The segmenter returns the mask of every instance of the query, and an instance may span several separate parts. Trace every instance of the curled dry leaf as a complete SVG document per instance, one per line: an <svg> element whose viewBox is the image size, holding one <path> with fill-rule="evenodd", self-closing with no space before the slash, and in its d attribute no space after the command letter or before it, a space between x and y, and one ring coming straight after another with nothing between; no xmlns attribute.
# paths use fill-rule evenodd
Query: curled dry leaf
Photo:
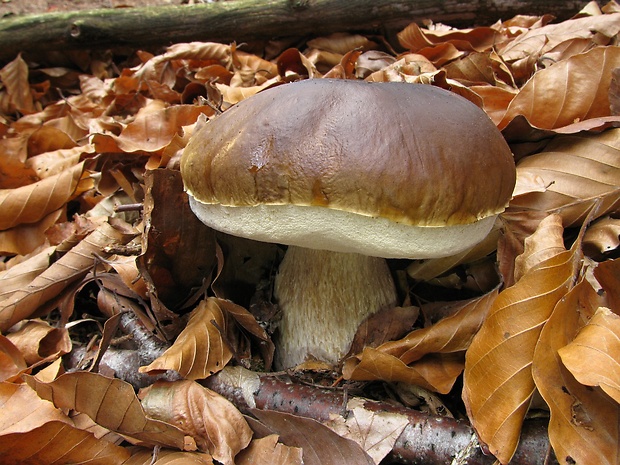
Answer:
<svg viewBox="0 0 620 465"><path fill-rule="evenodd" d="M0 110L4 115L10 114L17 111L25 114L34 113L35 107L33 97L28 79L29 73L28 65L19 54L15 59L3 67L0 71L0 79L8 98L1 98L2 106Z"/></svg>
<svg viewBox="0 0 620 465"><path fill-rule="evenodd" d="M46 244L48 238L47 233L53 225L62 220L65 214L65 206L50 213L35 223L25 223L0 232L0 253L10 255L17 254L26 255L32 252L42 245Z"/></svg>
<svg viewBox="0 0 620 465"><path fill-rule="evenodd" d="M166 449L161 449L155 453L152 449L136 448L130 448L131 456L127 461L123 462L123 465L213 465L213 460L209 454L197 452L183 452Z"/></svg>
<svg viewBox="0 0 620 465"><path fill-rule="evenodd" d="M466 355L463 396L468 415L480 439L502 463L508 463L515 452L519 439L522 424L535 388L531 369L534 352L542 329L558 301L566 294L573 282L580 256L576 251L562 251L536 264L530 263L525 273L517 283L501 292L493 303L487 318L473 340ZM548 228L542 224L537 233L543 234Z"/></svg>
<svg viewBox="0 0 620 465"><path fill-rule="evenodd" d="M46 359L54 359L71 351L71 342L68 331L64 328L54 328L47 323L41 320L30 320L24 322L16 331L8 333L7 337L22 353L27 364L31 365Z"/></svg>
<svg viewBox="0 0 620 465"><path fill-rule="evenodd" d="M589 255L597 253L602 254L609 252L616 249L620 246L620 219L606 217L600 219L589 226L584 235L583 242L584 252Z"/></svg>
<svg viewBox="0 0 620 465"><path fill-rule="evenodd" d="M84 166L82 162L65 171L32 184L14 189L0 189L0 230L5 230L23 223L36 223L50 213L62 207L77 193L81 193L83 189L77 187L81 180L87 182L87 176L84 172Z"/></svg>
<svg viewBox="0 0 620 465"><path fill-rule="evenodd" d="M0 292L0 301L7 299L14 292L25 287L37 276L47 269L50 265L50 261L56 247L47 247L42 250L18 263L4 271L0 272L0 281L2 284Z"/></svg>
<svg viewBox="0 0 620 465"><path fill-rule="evenodd" d="M424 48L433 46L442 43L450 43L459 50L468 51L476 51L481 52L487 50L495 44L495 39L497 31L489 27L479 27L472 29L464 29L460 30L450 28L429 30L420 28L416 23L410 23L405 29L398 33L398 39L401 45L413 52L417 52Z"/></svg>
<svg viewBox="0 0 620 465"><path fill-rule="evenodd" d="M285 445L303 449L303 465L340 465L344 464L369 465L375 464L371 457L354 441L341 437L326 426L314 420L276 411L268 410L251 409L252 414L272 432L279 435L281 440Z"/></svg>
<svg viewBox="0 0 620 465"><path fill-rule="evenodd" d="M70 419L59 409L54 407L52 403L37 396L36 392L25 384L14 384L3 381L0 385L0 406L2 409L2 415L0 415L0 435L4 436L11 433L21 433L30 431L43 425L48 422L53 421L71 424Z"/></svg>
<svg viewBox="0 0 620 465"><path fill-rule="evenodd" d="M87 372L75 372L62 375L52 382L46 384L31 376L25 376L26 383L43 399L49 400L58 408L72 409L87 415L98 424L108 429L132 438L144 444L166 446L182 450L192 450L192 441L188 442L181 431L172 425L147 417L131 385L119 379L105 377L99 374Z"/></svg>
<svg viewBox="0 0 620 465"><path fill-rule="evenodd" d="M339 415L333 415L326 425L342 437L350 439L358 443L377 465L390 453L405 427L409 424L409 420L406 416L391 412L373 412L364 407L365 402L358 398L354 398L347 403L347 415L346 419Z"/></svg>
<svg viewBox="0 0 620 465"><path fill-rule="evenodd" d="M499 124L499 129L504 129L516 116L524 116L531 125L537 128L557 130L587 120L610 116L609 91L613 69L620 66L620 47L610 46L608 47L598 47L585 53L576 55L549 68L537 72L521 89L511 102L502 120Z"/></svg>
<svg viewBox="0 0 620 465"><path fill-rule="evenodd" d="M0 381L11 381L22 372L27 369L27 365L23 356L19 350L6 336L0 335Z"/></svg>
<svg viewBox="0 0 620 465"><path fill-rule="evenodd" d="M149 416L176 426L188 435L193 437L199 449L210 453L214 459L226 465L235 465L234 457L249 444L252 437L252 431L243 417L236 407L223 397L193 381L185 380L170 383L164 382L158 382L149 388L141 403Z"/></svg>
<svg viewBox="0 0 620 465"><path fill-rule="evenodd" d="M203 379L223 369L232 357L232 352L224 338L226 333L228 323L216 298L209 298L202 301L190 314L186 327L179 335L171 347L149 365L140 369L140 373L152 373L167 370L175 370L187 379Z"/></svg>
<svg viewBox="0 0 620 465"><path fill-rule="evenodd" d="M619 404L620 402L620 317L607 308L599 307L593 317L579 332L573 341L564 347L560 348L558 352L562 362L579 382L588 386L598 386Z"/></svg>
<svg viewBox="0 0 620 465"><path fill-rule="evenodd" d="M118 446L103 439L98 439L89 432L74 427L67 423L56 421L49 421L34 429L24 432L0 435L0 464L7 465L21 463L55 465L64 465L70 463L86 463L96 465L123 465L130 456L129 451L123 447Z"/></svg>
<svg viewBox="0 0 620 465"><path fill-rule="evenodd" d="M548 430L550 442L557 457L561 458L562 463L604 464L609 465L616 464L620 453L618 439L620 420L620 406L600 390L593 389L578 382L562 363L558 351L569 343L578 331L592 315L600 301L600 297L587 281L582 280L560 300L542 331L535 351L532 370L537 389L549 407L550 417Z"/></svg>
<svg viewBox="0 0 620 465"><path fill-rule="evenodd" d="M515 280L517 281L539 263L564 251L562 219L558 214L552 214L543 219L535 233L525 239L524 244L524 253L515 258Z"/></svg>
<svg viewBox="0 0 620 465"><path fill-rule="evenodd" d="M29 316L41 305L57 297L69 284L82 278L94 265L93 253L105 258L112 255L104 248L128 243L135 235L134 229L123 223L115 222L116 224L104 223L43 272L34 278L29 285L15 292L9 297L0 302L0 331L5 331L16 323Z"/></svg>
<svg viewBox="0 0 620 465"><path fill-rule="evenodd" d="M544 151L524 158L517 164L517 195L511 200L508 211L534 210L560 213L565 227L581 224L594 204L598 203L594 218L601 216L616 210L620 202L620 129L611 129L599 134L573 135L559 136L550 142ZM527 180L538 179L536 185Z"/></svg>
<svg viewBox="0 0 620 465"><path fill-rule="evenodd" d="M535 71L535 65L542 56L547 57L564 44L571 44L584 42L590 47L596 45L604 44L620 32L620 14L609 14L576 18L557 23L531 28L511 41L506 42L499 46L499 53L504 60L511 65L518 79L522 80ZM580 46L583 51L583 45Z"/></svg>
<svg viewBox="0 0 620 465"><path fill-rule="evenodd" d="M346 360L343 370L343 376L348 379L357 380L380 380L392 382L400 381L420 385L435 392L446 393L450 390L463 368L462 354L468 347L473 337L479 329L497 295L497 289L481 297L462 303L459 310L429 327L413 331L402 339L385 343L375 349L367 347L361 354Z"/></svg>
<svg viewBox="0 0 620 465"><path fill-rule="evenodd" d="M295 447L290 447L278 442L278 435L272 434L259 439L254 439L247 448L240 452L235 459L236 465L250 465L259 464L282 465L303 465L302 453L302 449Z"/></svg>

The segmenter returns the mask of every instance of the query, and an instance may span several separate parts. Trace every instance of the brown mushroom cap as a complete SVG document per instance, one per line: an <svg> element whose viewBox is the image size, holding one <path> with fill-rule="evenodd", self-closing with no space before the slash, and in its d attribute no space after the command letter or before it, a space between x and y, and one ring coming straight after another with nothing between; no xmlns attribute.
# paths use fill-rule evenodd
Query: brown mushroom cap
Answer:
<svg viewBox="0 0 620 465"><path fill-rule="evenodd" d="M437 87L403 83L373 83L345 80L315 79L280 86L267 90L239 103L198 130L186 147L181 166L185 186L191 196L194 210L201 219L216 228L236 235L274 242L385 257L420 258L447 255L472 246L486 235L496 215L506 207L516 181L512 154L501 134L485 113L466 99Z"/></svg>

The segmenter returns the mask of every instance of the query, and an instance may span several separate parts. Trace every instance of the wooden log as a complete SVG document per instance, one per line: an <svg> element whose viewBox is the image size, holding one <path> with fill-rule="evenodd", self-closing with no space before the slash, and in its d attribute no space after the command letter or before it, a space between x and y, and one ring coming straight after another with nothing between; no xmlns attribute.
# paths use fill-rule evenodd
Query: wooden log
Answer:
<svg viewBox="0 0 620 465"><path fill-rule="evenodd" d="M456 26L489 25L499 19L507 19L517 14L537 15L547 13L554 14L559 20L568 18L585 5L588 1L534 0L478 0L466 2L427 0L235 0L193 5L180 5L139 8L105 9L50 13L4 18L0 20L0 60L10 60L20 52L58 50L70 48L84 48L128 46L135 48L192 41L244 42L290 36L299 37L337 32L356 31L388 35L412 22L427 19Z"/></svg>

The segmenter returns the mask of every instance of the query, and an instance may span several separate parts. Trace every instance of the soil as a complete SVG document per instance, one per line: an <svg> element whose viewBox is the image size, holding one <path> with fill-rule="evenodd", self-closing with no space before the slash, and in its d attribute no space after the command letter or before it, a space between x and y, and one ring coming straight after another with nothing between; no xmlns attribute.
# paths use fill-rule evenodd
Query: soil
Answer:
<svg viewBox="0 0 620 465"><path fill-rule="evenodd" d="M178 5L192 3L206 3L209 1L193 0L0 0L0 18L17 15L35 14L39 14L51 12L70 11L89 9L106 8L124 8L154 6L167 5Z"/></svg>

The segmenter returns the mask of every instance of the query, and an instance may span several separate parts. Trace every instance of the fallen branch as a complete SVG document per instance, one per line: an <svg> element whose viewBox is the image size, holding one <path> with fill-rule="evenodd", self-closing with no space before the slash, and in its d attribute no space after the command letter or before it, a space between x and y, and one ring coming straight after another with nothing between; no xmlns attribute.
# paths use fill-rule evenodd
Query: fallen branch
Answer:
<svg viewBox="0 0 620 465"><path fill-rule="evenodd" d="M238 368L231 368L219 373L203 381L204 385L224 396L234 403L243 413L249 413L252 408L274 410L310 418L323 422L327 421L331 415L342 415L346 408L347 402L344 392L324 389L284 381L270 375L260 376L256 373ZM363 399L363 405L369 412L387 412L407 416L409 423L396 442L392 452L388 458L389 463L441 465L452 463L475 465L490 465L496 461L493 457L484 455L475 438L473 430L467 423L444 417L434 417L414 410L385 403ZM558 463L548 456L550 449L546 431L546 422L539 420L530 420L525 422L519 447L511 463L513 465L541 465ZM460 461L453 461L457 456Z"/></svg>
<svg viewBox="0 0 620 465"><path fill-rule="evenodd" d="M507 19L517 14L535 15L549 13L563 20L575 13L588 1L532 0L515 2L506 0L458 2L439 2L432 0L310 0L237 0L193 5L91 10L40 14L0 19L0 60L11 59L21 52L60 50L71 48L84 48L129 46L135 48L192 41L237 42L272 39L278 37L328 34L334 32L356 31L382 34L387 37L414 21L431 20L457 26L472 26L478 24L490 24L499 19Z"/></svg>

